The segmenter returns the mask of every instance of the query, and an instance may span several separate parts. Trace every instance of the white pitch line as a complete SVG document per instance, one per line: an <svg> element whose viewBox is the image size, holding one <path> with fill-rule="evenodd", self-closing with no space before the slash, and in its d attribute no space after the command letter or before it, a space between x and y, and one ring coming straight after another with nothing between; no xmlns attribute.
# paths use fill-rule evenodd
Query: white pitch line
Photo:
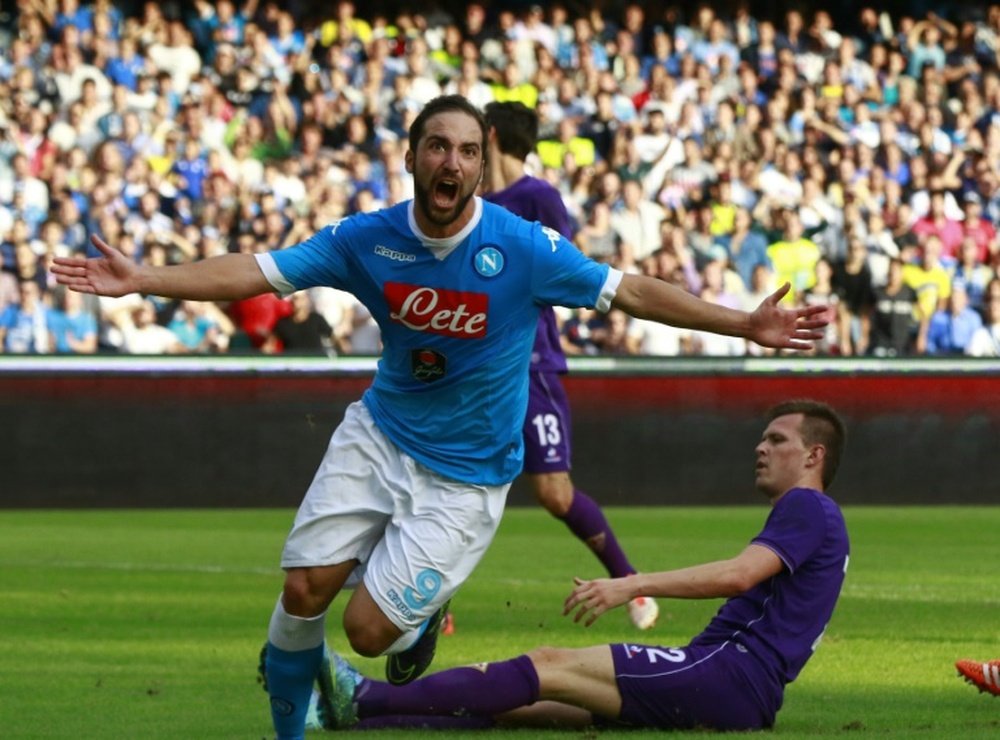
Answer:
<svg viewBox="0 0 1000 740"><path fill-rule="evenodd" d="M6 561L0 560L0 567L33 568L53 568L91 570L174 572L183 573L272 575L281 574L280 567L267 568L255 567L237 567L201 564L180 565L176 564L91 561Z"/></svg>
<svg viewBox="0 0 1000 740"><path fill-rule="evenodd" d="M56 568L86 570L133 571L143 571L215 574L281 575L282 571L278 565L272 568L254 567L237 567L201 564L184 565L160 563L139 563L73 560L69 561L26 561L0 560L0 567L27 568ZM493 580L497 585L521 587L535 587L541 585L554 585L551 579L524 579L502 578Z"/></svg>

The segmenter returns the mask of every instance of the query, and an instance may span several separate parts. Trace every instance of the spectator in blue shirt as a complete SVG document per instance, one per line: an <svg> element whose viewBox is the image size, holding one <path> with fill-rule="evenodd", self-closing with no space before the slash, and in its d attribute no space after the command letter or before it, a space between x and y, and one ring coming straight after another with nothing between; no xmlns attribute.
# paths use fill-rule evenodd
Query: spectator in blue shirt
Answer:
<svg viewBox="0 0 1000 740"><path fill-rule="evenodd" d="M739 274L745 288L749 289L752 284L752 275L757 265L762 265L773 271L773 266L767 253L768 241L764 234L756 228L750 212L745 206L736 209L734 220L734 229L731 233L719 235L715 238L716 244L725 249L731 266Z"/></svg>
<svg viewBox="0 0 1000 740"><path fill-rule="evenodd" d="M278 11L276 33L270 39L271 45L286 61L291 61L305 49L305 38L302 32L295 27L294 17L288 11Z"/></svg>
<svg viewBox="0 0 1000 740"><path fill-rule="evenodd" d="M207 160L203 155L199 141L193 137L189 137L185 142L183 155L174 164L171 171L176 179L176 185L181 193L186 196L193 202L197 202L202 198L203 184L209 173Z"/></svg>
<svg viewBox="0 0 1000 740"><path fill-rule="evenodd" d="M676 77L679 72L679 62L674 50L673 38L661 27L655 27L651 42L651 51L647 56L642 56L640 74L644 80L649 80L652 74L651 70L653 66L663 66L669 74Z"/></svg>
<svg viewBox="0 0 1000 740"><path fill-rule="evenodd" d="M698 62L706 64L714 76L719 70L721 56L728 56L731 62L731 68L735 68L740 60L739 49L727 37L727 28L721 19L715 18L710 25L707 38L695 43L692 50L693 55Z"/></svg>
<svg viewBox="0 0 1000 740"><path fill-rule="evenodd" d="M946 54L941 44L942 36L942 30L939 26L940 20L935 16L917 22L908 33L906 41L910 54L909 58L908 75L915 79L919 79L924 66L929 64L938 70L945 68Z"/></svg>
<svg viewBox="0 0 1000 740"><path fill-rule="evenodd" d="M58 298L59 307L48 312L48 328L52 337L55 353L90 354L96 351L98 344L98 328L96 316L93 311L87 309L85 304L86 298L84 294L65 289Z"/></svg>
<svg viewBox="0 0 1000 740"><path fill-rule="evenodd" d="M65 27L72 27L78 29L81 33L93 31L93 10L88 6L82 8L78 0L60 0L52 25L51 32L54 37L59 37Z"/></svg>
<svg viewBox="0 0 1000 740"><path fill-rule="evenodd" d="M50 311L43 301L39 284L32 279L21 279L20 284L20 301L6 307L0 315L0 350L7 353L28 354L42 354L51 352L52 344L48 326L48 318Z"/></svg>
<svg viewBox="0 0 1000 740"><path fill-rule="evenodd" d="M134 37L125 36L119 43L118 47L119 51L118 55L109 59L103 71L110 81L116 85L122 85L132 91L136 91L139 78L146 72L147 66L146 58L138 53L137 47Z"/></svg>
<svg viewBox="0 0 1000 740"><path fill-rule="evenodd" d="M968 306L968 297L964 284L960 281L953 284L948 308L935 312L930 321L927 336L927 355L960 355L965 353L975 332L982 326L982 319L979 313Z"/></svg>

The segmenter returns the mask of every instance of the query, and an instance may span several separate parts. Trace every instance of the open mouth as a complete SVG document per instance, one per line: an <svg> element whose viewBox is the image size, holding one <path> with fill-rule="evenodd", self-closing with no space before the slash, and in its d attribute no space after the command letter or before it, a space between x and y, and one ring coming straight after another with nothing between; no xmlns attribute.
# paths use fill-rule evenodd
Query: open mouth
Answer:
<svg viewBox="0 0 1000 740"><path fill-rule="evenodd" d="M457 198L459 190L459 186L457 182L449 180L442 180L437 183L433 190L435 206L443 207L447 207L453 204Z"/></svg>

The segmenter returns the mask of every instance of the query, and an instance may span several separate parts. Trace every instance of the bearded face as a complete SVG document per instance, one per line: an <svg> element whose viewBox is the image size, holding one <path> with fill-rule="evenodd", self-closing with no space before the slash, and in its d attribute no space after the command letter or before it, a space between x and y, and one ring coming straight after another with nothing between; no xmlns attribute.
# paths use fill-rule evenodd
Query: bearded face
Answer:
<svg viewBox="0 0 1000 740"><path fill-rule="evenodd" d="M432 117L427 122L416 151L407 152L406 168L414 175L414 196L418 223L428 236L441 237L451 235L461 230L472 215L473 207L471 200L483 175L483 146L481 129L475 119L459 111L447 111Z"/></svg>

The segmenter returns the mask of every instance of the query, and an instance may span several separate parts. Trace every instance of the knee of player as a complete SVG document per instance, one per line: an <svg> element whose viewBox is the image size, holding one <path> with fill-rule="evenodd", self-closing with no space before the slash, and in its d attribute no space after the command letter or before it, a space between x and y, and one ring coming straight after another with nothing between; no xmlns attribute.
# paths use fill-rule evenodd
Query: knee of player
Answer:
<svg viewBox="0 0 1000 740"><path fill-rule="evenodd" d="M551 514L558 517L564 517L571 507L573 496L573 485L568 475L562 473L558 474L543 474L533 477L534 492L539 503Z"/></svg>
<svg viewBox="0 0 1000 740"><path fill-rule="evenodd" d="M398 637L398 630L390 630L372 620L351 619L345 613L344 626L345 634L353 650L364 657L376 657L382 655Z"/></svg>
<svg viewBox="0 0 1000 740"><path fill-rule="evenodd" d="M301 617L312 617L322 612L325 608L325 598L312 587L307 575L301 572L290 572L286 577L283 589L282 601L285 611L289 614Z"/></svg>
<svg viewBox="0 0 1000 740"><path fill-rule="evenodd" d="M564 661L567 653L566 649L547 646L543 646L532 649L527 655L538 672L546 668L561 665Z"/></svg>
<svg viewBox="0 0 1000 740"><path fill-rule="evenodd" d="M550 699L561 695L562 691L576 680L567 660L567 650L544 646L533 649L526 655L531 661L537 676L539 691L539 699Z"/></svg>

